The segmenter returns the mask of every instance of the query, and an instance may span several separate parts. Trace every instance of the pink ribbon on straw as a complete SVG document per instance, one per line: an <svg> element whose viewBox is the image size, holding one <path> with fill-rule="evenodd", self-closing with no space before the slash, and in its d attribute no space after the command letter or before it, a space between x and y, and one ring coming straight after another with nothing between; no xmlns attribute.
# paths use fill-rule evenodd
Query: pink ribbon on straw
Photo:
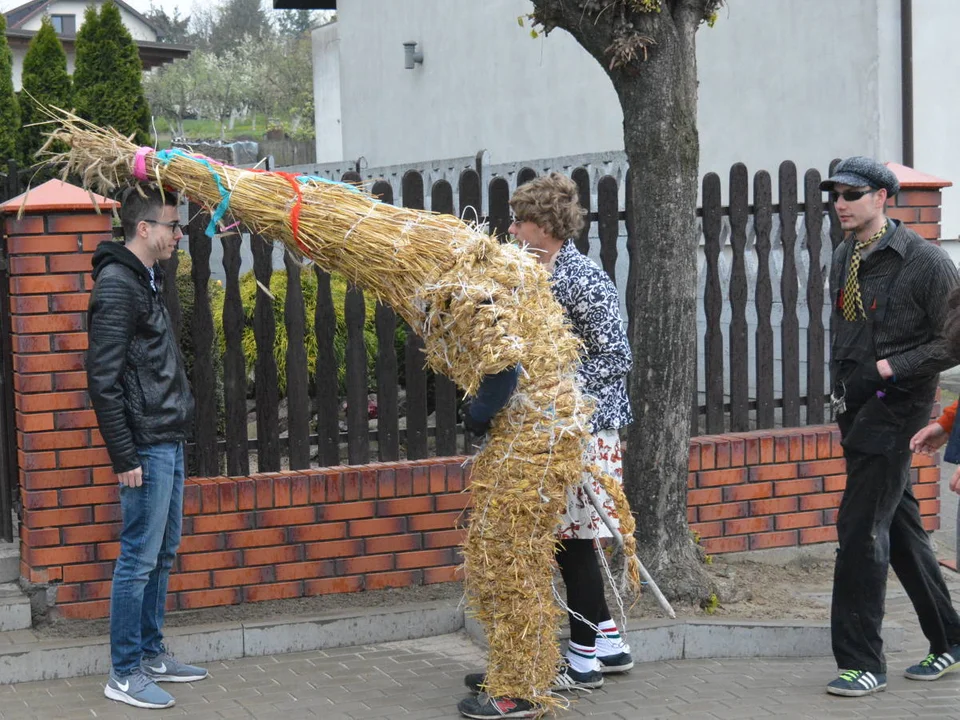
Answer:
<svg viewBox="0 0 960 720"><path fill-rule="evenodd" d="M153 148L146 146L142 146L136 151L132 171L135 178L141 181L146 181L149 179L147 175L145 162L147 153L155 152Z"/></svg>

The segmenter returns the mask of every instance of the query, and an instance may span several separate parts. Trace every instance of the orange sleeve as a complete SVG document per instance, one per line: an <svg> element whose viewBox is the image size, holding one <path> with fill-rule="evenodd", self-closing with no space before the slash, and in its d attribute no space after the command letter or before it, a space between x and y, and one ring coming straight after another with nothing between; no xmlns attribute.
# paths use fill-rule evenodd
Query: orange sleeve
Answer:
<svg viewBox="0 0 960 720"><path fill-rule="evenodd" d="M936 421L947 433L951 432L954 424L960 403L960 399L944 409L941 415Z"/></svg>

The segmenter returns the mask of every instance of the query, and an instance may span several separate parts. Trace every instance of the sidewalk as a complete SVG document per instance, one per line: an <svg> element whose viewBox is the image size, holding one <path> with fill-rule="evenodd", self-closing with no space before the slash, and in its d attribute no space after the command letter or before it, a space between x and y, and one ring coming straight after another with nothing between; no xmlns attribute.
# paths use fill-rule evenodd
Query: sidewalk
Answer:
<svg viewBox="0 0 960 720"><path fill-rule="evenodd" d="M145 718L292 720L315 718L326 720L396 719L427 720L459 717L455 703L464 696L463 674L483 668L484 652L463 632L429 638L308 652L280 654L206 663L212 677L199 683L166 686L178 699L175 707L162 711L139 710L107 700L103 695L104 675L0 686L0 719L51 720ZM639 663L628 675L610 676L602 690L577 696L569 709L558 714L558 718L729 720L855 718L960 718L960 672L929 684L903 679L901 670L925 656L927 648L909 602L897 583L890 582L887 623L900 625L906 633L902 651L889 654L888 691L864 698L841 698L825 695L824 686L836 674L828 645L822 658L729 660L723 659ZM935 534L943 558L955 545L953 509L944 509L942 530ZM960 598L960 575L945 570L955 604ZM957 507L944 482L942 498L946 507ZM945 466L943 475L948 480L953 467Z"/></svg>
<svg viewBox="0 0 960 720"><path fill-rule="evenodd" d="M295 720L313 718L326 720L395 719L427 720L458 717L454 705L464 695L463 674L483 667L483 651L463 633L418 640L208 663L212 678L199 683L166 686L177 698L177 706L165 711L136 710L103 698L104 675L0 686L0 718L50 720L186 717L196 720L251 718L258 720ZM902 625L908 633L904 651L890 654L889 690L860 700L827 696L823 688L835 673L832 657L796 660L691 660L640 664L626 675L609 677L604 689L580 696L559 718L730 720L770 718L960 718L960 674L949 675L935 683L912 682L901 677L902 669L926 655L925 644L907 599L896 585L888 596L888 620ZM960 576L948 572L952 594L960 598Z"/></svg>

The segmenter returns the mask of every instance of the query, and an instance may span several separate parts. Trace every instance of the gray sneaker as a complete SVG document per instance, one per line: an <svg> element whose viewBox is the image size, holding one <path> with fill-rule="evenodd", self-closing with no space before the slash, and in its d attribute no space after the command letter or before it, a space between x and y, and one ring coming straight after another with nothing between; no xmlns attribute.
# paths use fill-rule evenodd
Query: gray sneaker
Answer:
<svg viewBox="0 0 960 720"><path fill-rule="evenodd" d="M110 676L104 690L104 694L107 698L140 708L155 709L168 708L175 704L174 697L161 688L153 681L138 670L134 670L132 673L121 678L111 672Z"/></svg>
<svg viewBox="0 0 960 720"><path fill-rule="evenodd" d="M208 673L206 669L181 662L165 649L158 655L151 658L144 657L141 661L141 669L146 676L156 682L192 682L208 678Z"/></svg>

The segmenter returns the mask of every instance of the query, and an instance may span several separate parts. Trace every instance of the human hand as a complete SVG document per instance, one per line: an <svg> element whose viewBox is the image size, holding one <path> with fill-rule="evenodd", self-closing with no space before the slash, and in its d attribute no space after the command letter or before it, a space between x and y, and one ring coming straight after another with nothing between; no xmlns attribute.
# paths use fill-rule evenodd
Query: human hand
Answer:
<svg viewBox="0 0 960 720"><path fill-rule="evenodd" d="M949 485L951 491L960 494L960 467L958 467L951 478Z"/></svg>
<svg viewBox="0 0 960 720"><path fill-rule="evenodd" d="M948 438L948 434L944 428L938 423L934 422L921 429L910 439L910 448L914 453L931 454L945 444Z"/></svg>
<svg viewBox="0 0 960 720"><path fill-rule="evenodd" d="M486 435L490 428L491 422L480 422L473 420L468 411L463 418L463 425L472 435L479 437Z"/></svg>
<svg viewBox="0 0 960 720"><path fill-rule="evenodd" d="M894 373L889 363L886 359L883 359L876 362L877 369L879 374L882 379L886 380L893 377Z"/></svg>
<svg viewBox="0 0 960 720"><path fill-rule="evenodd" d="M117 474L120 485L133 488L134 487L140 487L142 484L142 467L138 467L132 470Z"/></svg>

